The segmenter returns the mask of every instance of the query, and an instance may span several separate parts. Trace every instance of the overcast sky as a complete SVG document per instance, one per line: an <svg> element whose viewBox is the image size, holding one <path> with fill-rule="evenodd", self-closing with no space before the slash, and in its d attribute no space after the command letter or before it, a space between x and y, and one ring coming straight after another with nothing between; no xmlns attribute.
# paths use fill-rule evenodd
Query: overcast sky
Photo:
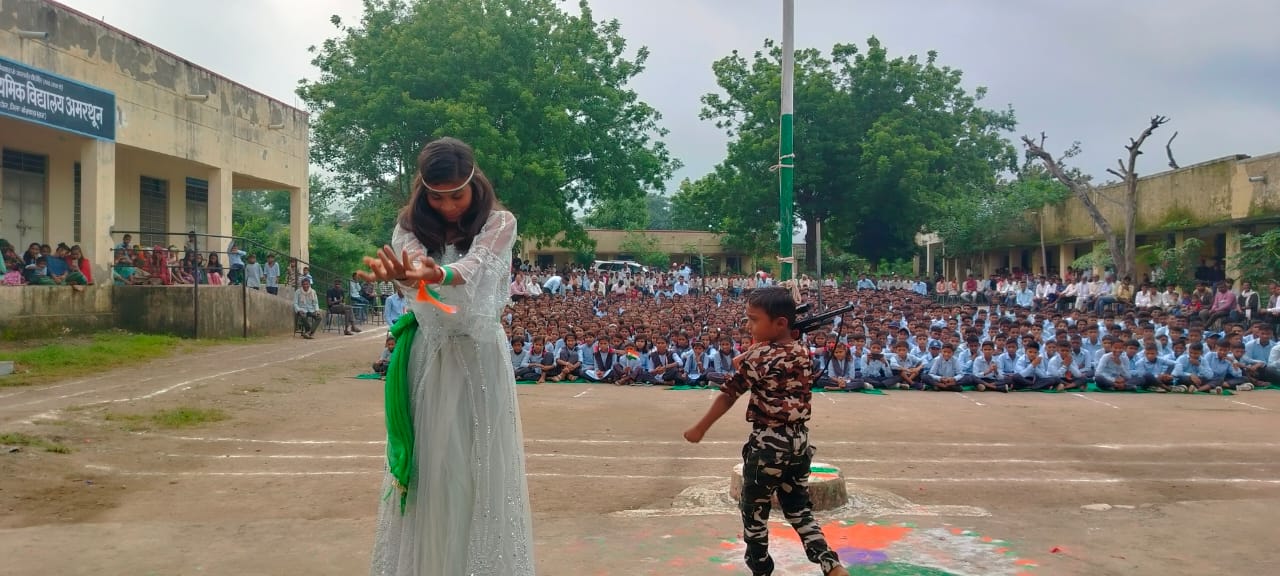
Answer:
<svg viewBox="0 0 1280 576"><path fill-rule="evenodd" d="M1141 174L1165 169L1164 142L1176 129L1175 153L1182 166L1236 153L1258 155L1280 150L1280 1L1274 0L1021 0L797 0L797 46L829 50L835 42L864 42L871 34L879 37L893 56L939 51L941 62L963 70L969 87L988 86L988 107L1013 106L1019 120L1018 134L1048 132L1050 151L1059 151L1079 139L1085 151L1076 163L1100 180L1154 113L1172 118L1138 166ZM314 75L306 49L335 34L328 17L336 13L351 23L360 17L361 0L60 0L65 3L216 72L294 105L297 79ZM590 0L597 17L619 19L632 46L646 45L651 52L647 70L633 85L643 98L663 113L670 149L686 164L676 178L701 176L723 158L726 138L712 124L698 120L700 95L715 89L710 63L737 49L751 54L767 36L781 40L781 0Z"/></svg>

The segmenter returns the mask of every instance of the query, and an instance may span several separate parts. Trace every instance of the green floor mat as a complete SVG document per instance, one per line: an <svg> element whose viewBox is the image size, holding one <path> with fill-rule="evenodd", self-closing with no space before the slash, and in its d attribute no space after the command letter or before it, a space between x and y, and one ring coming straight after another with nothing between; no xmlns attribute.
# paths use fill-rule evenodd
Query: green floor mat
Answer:
<svg viewBox="0 0 1280 576"><path fill-rule="evenodd" d="M887 395L884 390L872 388L874 389L857 389L851 390L841 389L833 390L829 389L825 390L815 390L816 393L859 393L871 395Z"/></svg>
<svg viewBox="0 0 1280 576"><path fill-rule="evenodd" d="M670 386L669 390L685 391L686 390L707 390L711 389L718 390L718 386L703 386L681 385Z"/></svg>
<svg viewBox="0 0 1280 576"><path fill-rule="evenodd" d="M1131 391L1127 390L1123 391L1108 390L1104 390L1097 387L1096 383L1091 381L1088 385L1088 392L1108 393L1129 394L1136 394L1155 393L1149 390L1141 388Z"/></svg>
<svg viewBox="0 0 1280 576"><path fill-rule="evenodd" d="M358 374L352 377L356 379L367 380L377 380L382 378L382 376L378 374L374 373L367 373L363 374Z"/></svg>

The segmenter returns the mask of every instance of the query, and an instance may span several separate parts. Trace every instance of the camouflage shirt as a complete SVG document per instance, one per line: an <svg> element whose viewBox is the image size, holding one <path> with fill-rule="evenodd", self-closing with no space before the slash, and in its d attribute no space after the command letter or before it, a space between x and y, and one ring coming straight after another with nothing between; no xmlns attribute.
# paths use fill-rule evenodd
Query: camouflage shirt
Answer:
<svg viewBox="0 0 1280 576"><path fill-rule="evenodd" d="M745 418L757 427L771 428L804 423L810 419L812 394L810 388L813 377L812 362L805 347L796 342L782 344L774 343L748 351L742 361L737 372L721 386L721 390L735 399L750 390L751 395Z"/></svg>

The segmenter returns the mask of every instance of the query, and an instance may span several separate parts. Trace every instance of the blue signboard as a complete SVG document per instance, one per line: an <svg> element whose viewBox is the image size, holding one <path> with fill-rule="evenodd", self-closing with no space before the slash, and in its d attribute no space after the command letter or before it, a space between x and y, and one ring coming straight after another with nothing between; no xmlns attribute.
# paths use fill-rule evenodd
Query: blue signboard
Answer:
<svg viewBox="0 0 1280 576"><path fill-rule="evenodd" d="M115 97L113 93L0 57L0 115L33 122L103 140L115 140L116 111Z"/></svg>

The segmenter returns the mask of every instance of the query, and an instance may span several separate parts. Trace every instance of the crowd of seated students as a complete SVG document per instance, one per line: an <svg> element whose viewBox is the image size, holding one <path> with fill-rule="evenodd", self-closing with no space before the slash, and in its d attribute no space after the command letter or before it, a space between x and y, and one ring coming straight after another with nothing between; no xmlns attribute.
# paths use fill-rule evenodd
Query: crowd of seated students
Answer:
<svg viewBox="0 0 1280 576"><path fill-rule="evenodd" d="M85 258L79 245L70 246L61 242L55 247L39 243L31 243L23 253L18 254L15 247L6 240L0 239L0 252L3 256L5 272L2 280L5 285L14 286L28 285L71 286L78 288L93 283L92 271L89 260Z"/></svg>
<svg viewBox="0 0 1280 576"><path fill-rule="evenodd" d="M1237 305L1226 309L1185 297L1168 307L1117 298L1110 302L1093 285L1110 283L1108 277L1085 281L1085 298L1062 307L1058 292L1046 293L1050 280L1018 279L1012 299L997 292L967 299L946 299L949 283L939 282L933 292L917 280L865 277L853 282L802 282L806 301L812 302L819 289L828 305L852 303L855 309L827 327L803 336L813 355L816 388L855 390L874 388L957 391L1084 390L1178 392L1220 392L1280 384L1280 347L1275 346L1274 325L1280 321L1280 285L1272 283L1269 298L1256 298L1246 284L1238 293L1221 284ZM517 380L542 382L572 379L635 385L716 385L734 374L732 359L750 343L743 317L743 294L758 283L771 283L767 276L696 278L676 271L640 275L610 274L565 282L562 274L517 269L512 284L531 276L547 281L561 275L556 289L514 298L503 319L512 347L511 364ZM673 289L681 281L695 287L681 293Z"/></svg>

